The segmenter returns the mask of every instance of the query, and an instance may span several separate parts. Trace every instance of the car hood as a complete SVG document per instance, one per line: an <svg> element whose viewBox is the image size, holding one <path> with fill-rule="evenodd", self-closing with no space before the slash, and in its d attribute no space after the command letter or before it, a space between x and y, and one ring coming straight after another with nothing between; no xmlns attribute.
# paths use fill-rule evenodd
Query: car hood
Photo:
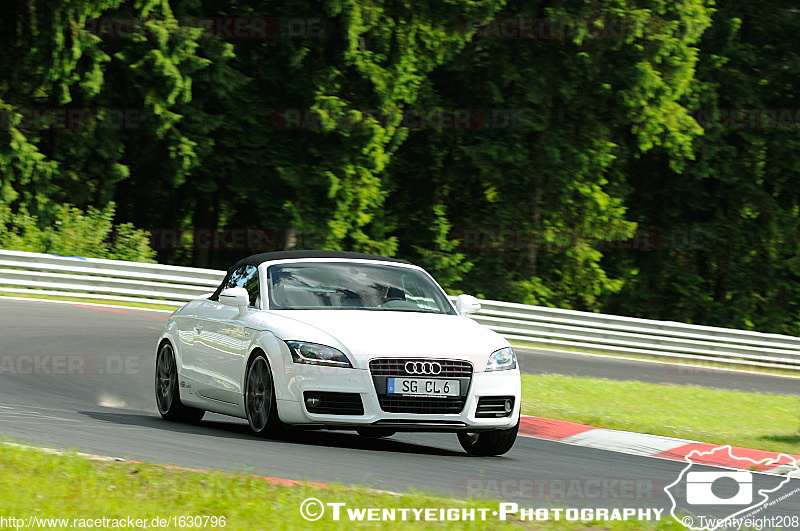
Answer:
<svg viewBox="0 0 800 531"><path fill-rule="evenodd" d="M281 339L320 342L339 348L352 355L360 368L366 368L369 360L378 357L434 357L448 359L469 359L477 371L482 371L491 353L509 345L505 339L491 330L466 317L455 315L431 314L411 312L349 310L291 310L287 311L269 311L274 316L280 316L284 322L275 330Z"/></svg>

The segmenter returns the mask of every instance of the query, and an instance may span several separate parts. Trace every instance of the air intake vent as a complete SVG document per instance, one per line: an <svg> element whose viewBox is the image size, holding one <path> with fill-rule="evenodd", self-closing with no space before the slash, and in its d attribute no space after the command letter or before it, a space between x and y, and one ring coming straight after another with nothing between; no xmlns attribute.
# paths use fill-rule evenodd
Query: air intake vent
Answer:
<svg viewBox="0 0 800 531"><path fill-rule="evenodd" d="M364 415L364 409L360 394L354 393L345 393L327 392L305 391L303 395L306 408L309 413L318 414L343 415Z"/></svg>
<svg viewBox="0 0 800 531"><path fill-rule="evenodd" d="M510 416L513 411L515 400L513 396L500 396L496 397L480 397L478 403L476 413L476 418L500 418Z"/></svg>
<svg viewBox="0 0 800 531"><path fill-rule="evenodd" d="M410 397L390 395L379 395L379 402L382 410L391 413L420 414L458 414L462 412L466 401L465 397L442 399L435 399L423 397Z"/></svg>

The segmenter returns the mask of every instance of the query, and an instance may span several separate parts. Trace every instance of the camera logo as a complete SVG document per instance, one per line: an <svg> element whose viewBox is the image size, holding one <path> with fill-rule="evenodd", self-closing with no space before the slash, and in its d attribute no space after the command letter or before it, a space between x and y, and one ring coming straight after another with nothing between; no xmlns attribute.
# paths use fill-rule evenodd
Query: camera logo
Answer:
<svg viewBox="0 0 800 531"><path fill-rule="evenodd" d="M686 477L686 502L691 505L748 505L753 503L753 477L751 472L689 472ZM733 496L726 498L715 494L713 488L715 484L725 484L738 484L739 490Z"/></svg>
<svg viewBox="0 0 800 531"><path fill-rule="evenodd" d="M740 523L750 518L768 516L773 511L772 507L797 492L796 485L789 484L791 477L798 477L800 470L795 456L784 454L773 454L742 449L736 450L756 457L760 460L735 455L732 446L721 446L705 451L695 449L685 456L686 466L675 481L664 489L672 503L670 514L685 527L694 531L712 531L728 527L741 528Z"/></svg>

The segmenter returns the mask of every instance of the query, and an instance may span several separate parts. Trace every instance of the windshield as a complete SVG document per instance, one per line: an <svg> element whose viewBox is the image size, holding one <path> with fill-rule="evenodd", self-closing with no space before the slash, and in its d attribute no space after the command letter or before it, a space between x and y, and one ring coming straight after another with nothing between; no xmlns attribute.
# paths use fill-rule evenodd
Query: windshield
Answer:
<svg viewBox="0 0 800 531"><path fill-rule="evenodd" d="M444 293L426 274L414 269L379 264L315 263L273 265L268 268L268 290L271 310L312 309L345 309L417 312L448 314L456 314Z"/></svg>

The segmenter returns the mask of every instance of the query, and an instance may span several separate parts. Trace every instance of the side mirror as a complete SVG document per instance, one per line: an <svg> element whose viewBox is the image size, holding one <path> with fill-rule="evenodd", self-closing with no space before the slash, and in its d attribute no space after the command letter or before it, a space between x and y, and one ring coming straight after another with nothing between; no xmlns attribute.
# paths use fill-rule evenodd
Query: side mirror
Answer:
<svg viewBox="0 0 800 531"><path fill-rule="evenodd" d="M462 294L457 297L455 305L458 312L462 315L467 315L477 313L482 308L478 298L466 294Z"/></svg>
<svg viewBox="0 0 800 531"><path fill-rule="evenodd" d="M245 312L249 304L249 295L246 289L239 287L235 287L233 288L228 288L222 291L219 296L219 302L225 305L239 308L240 312Z"/></svg>

